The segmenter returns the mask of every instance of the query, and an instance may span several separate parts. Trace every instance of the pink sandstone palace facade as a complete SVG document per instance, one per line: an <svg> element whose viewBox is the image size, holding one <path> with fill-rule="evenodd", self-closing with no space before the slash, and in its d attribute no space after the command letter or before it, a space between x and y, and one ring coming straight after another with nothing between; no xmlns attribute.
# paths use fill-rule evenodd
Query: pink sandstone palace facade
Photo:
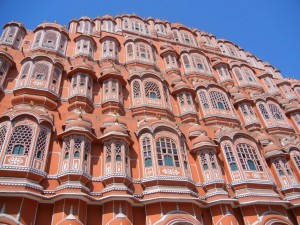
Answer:
<svg viewBox="0 0 300 225"><path fill-rule="evenodd" d="M151 18L143 19L135 15L105 16L92 19L85 17L71 20L68 29L56 23L44 22L30 32L18 21L5 24L0 43L0 224L47 225L107 224L112 225L126 224L143 225L251 225L300 224L300 81L283 78L280 71L231 42L180 24Z"/></svg>

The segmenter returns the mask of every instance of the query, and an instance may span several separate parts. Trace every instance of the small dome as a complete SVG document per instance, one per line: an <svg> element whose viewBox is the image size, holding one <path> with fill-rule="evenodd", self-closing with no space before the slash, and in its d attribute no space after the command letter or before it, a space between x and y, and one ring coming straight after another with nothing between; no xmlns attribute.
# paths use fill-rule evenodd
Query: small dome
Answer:
<svg viewBox="0 0 300 225"><path fill-rule="evenodd" d="M181 81L179 81L179 82L175 84L174 89L176 90L184 88L189 88L189 87L185 82Z"/></svg>
<svg viewBox="0 0 300 225"><path fill-rule="evenodd" d="M236 101L241 100L246 98L246 96L242 93L236 93L238 94L234 95L234 100Z"/></svg>
<svg viewBox="0 0 300 225"><path fill-rule="evenodd" d="M228 88L229 92L232 93L238 93L239 91L240 90L236 87L235 87Z"/></svg>
<svg viewBox="0 0 300 225"><path fill-rule="evenodd" d="M196 125L191 126L188 131L189 135L189 138L196 137L200 135L204 132L205 132L205 129L200 125L198 124L194 124Z"/></svg>
<svg viewBox="0 0 300 225"><path fill-rule="evenodd" d="M287 110L299 108L299 104L295 102L291 102L293 103L289 103L285 106L285 110Z"/></svg>
<svg viewBox="0 0 300 225"><path fill-rule="evenodd" d="M270 156L274 156L283 154L283 152L280 147L275 144L272 142L271 142L265 147L264 148L264 154L265 158L269 158Z"/></svg>
<svg viewBox="0 0 300 225"><path fill-rule="evenodd" d="M122 118L122 117L111 116L107 116L103 121L102 123L105 127L106 124L106 126L111 124L115 124L116 122L126 127L127 127L126 121L125 123Z"/></svg>
<svg viewBox="0 0 300 225"><path fill-rule="evenodd" d="M203 134L197 137L193 140L192 141L193 149L191 150L194 150L200 147L206 147L208 146L215 147L215 146L212 141L207 135Z"/></svg>
<svg viewBox="0 0 300 225"><path fill-rule="evenodd" d="M127 135L127 131L118 123L117 122L111 126L107 127L104 131L104 134L113 133L118 133Z"/></svg>
<svg viewBox="0 0 300 225"><path fill-rule="evenodd" d="M86 116L78 114L74 114L69 117L66 122L66 126L65 130L67 130L73 128L77 128L91 131L92 127L92 123Z"/></svg>
<svg viewBox="0 0 300 225"><path fill-rule="evenodd" d="M269 140L270 139L269 135L265 134L266 133L262 133L258 135L257 139L260 141Z"/></svg>
<svg viewBox="0 0 300 225"><path fill-rule="evenodd" d="M132 225L132 224L127 217L122 218L118 218L118 217L114 219L107 224L108 225Z"/></svg>
<svg viewBox="0 0 300 225"><path fill-rule="evenodd" d="M183 80L181 78L180 76L174 76L173 78L172 76L171 83L174 84L175 84Z"/></svg>

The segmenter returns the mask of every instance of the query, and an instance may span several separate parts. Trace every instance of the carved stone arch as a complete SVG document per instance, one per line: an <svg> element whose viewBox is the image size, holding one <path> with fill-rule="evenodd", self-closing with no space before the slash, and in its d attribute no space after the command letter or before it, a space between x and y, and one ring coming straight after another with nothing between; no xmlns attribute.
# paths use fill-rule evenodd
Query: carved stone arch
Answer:
<svg viewBox="0 0 300 225"><path fill-rule="evenodd" d="M234 225L239 225L239 224L236 218L230 213L229 213L225 215L222 218L216 222L215 225L223 225L227 224Z"/></svg>
<svg viewBox="0 0 300 225"><path fill-rule="evenodd" d="M27 116L28 119L28 117L30 118L38 124L43 124L49 128L54 130L55 128L53 123L53 119L50 115L46 113L42 114L36 110L32 110L26 109L28 110L18 110L20 111L14 110L9 110L3 113L3 114L0 118L1 120L5 120L7 119L10 121L14 122L19 120L20 117L21 119Z"/></svg>
<svg viewBox="0 0 300 225"><path fill-rule="evenodd" d="M19 221L14 217L10 215L4 213L0 213L0 224L9 225L23 225L23 223Z"/></svg>
<svg viewBox="0 0 300 225"><path fill-rule="evenodd" d="M279 213L275 211L270 211L272 210L264 212L259 218L259 221L256 222L255 225L292 225L293 223L286 217Z"/></svg>
<svg viewBox="0 0 300 225"><path fill-rule="evenodd" d="M180 210L175 210L177 211L171 211L164 215L160 220L153 224L154 225L202 225L202 224L198 219L197 221L196 217L184 211Z"/></svg>

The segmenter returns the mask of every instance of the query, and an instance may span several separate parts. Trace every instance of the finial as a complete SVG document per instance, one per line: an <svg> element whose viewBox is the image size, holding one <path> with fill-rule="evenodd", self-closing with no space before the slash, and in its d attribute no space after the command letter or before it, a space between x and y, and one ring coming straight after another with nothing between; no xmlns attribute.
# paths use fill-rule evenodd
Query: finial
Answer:
<svg viewBox="0 0 300 225"><path fill-rule="evenodd" d="M156 114L157 119L161 120L161 118L160 114Z"/></svg>
<svg viewBox="0 0 300 225"><path fill-rule="evenodd" d="M6 206L5 203L4 203L1 209L1 214L4 214L6 210Z"/></svg>
<svg viewBox="0 0 300 225"><path fill-rule="evenodd" d="M56 20L53 22L57 24L57 20Z"/></svg>
<svg viewBox="0 0 300 225"><path fill-rule="evenodd" d="M31 100L29 104L29 105L33 110L34 108L34 102Z"/></svg>
<svg viewBox="0 0 300 225"><path fill-rule="evenodd" d="M113 112L114 116L118 116L118 115L116 108Z"/></svg>

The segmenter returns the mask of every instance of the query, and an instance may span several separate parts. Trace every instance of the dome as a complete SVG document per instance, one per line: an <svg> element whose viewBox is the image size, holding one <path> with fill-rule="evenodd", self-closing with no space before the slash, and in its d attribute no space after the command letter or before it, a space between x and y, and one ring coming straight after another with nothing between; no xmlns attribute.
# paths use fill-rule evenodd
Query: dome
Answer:
<svg viewBox="0 0 300 225"><path fill-rule="evenodd" d="M190 88L185 82L181 81L179 81L179 82L175 84L174 88L175 90L185 88Z"/></svg>
<svg viewBox="0 0 300 225"><path fill-rule="evenodd" d="M104 130L104 134L113 133L118 133L127 135L127 131L118 123L116 121L114 125L113 123L113 125L108 127Z"/></svg>
<svg viewBox="0 0 300 225"><path fill-rule="evenodd" d="M264 154L265 158L268 158L272 156L275 156L283 154L283 152L279 146L278 146L272 142L271 142L265 147L264 148Z"/></svg>
<svg viewBox="0 0 300 225"><path fill-rule="evenodd" d="M194 124L196 125L191 126L188 131L189 135L189 138L196 137L200 135L204 132L205 132L205 129L200 125L198 124Z"/></svg>
<svg viewBox="0 0 300 225"><path fill-rule="evenodd" d="M215 146L212 141L207 135L202 133L203 134L197 137L193 140L192 139L192 143L193 147L192 150L198 150L199 148L214 147L215 147Z"/></svg>
<svg viewBox="0 0 300 225"><path fill-rule="evenodd" d="M260 141L265 140L269 140L270 138L268 134L262 133L258 135L257 139Z"/></svg>
<svg viewBox="0 0 300 225"><path fill-rule="evenodd" d="M73 128L79 128L91 131L92 127L92 123L90 119L89 120L86 116L79 114L75 114L68 117L68 118L66 122L66 130Z"/></svg>
<svg viewBox="0 0 300 225"><path fill-rule="evenodd" d="M247 98L246 97L243 93L238 93L234 96L234 100L237 101Z"/></svg>
<svg viewBox="0 0 300 225"><path fill-rule="evenodd" d="M228 88L229 92L232 93L238 93L239 91L240 90L236 87L235 87Z"/></svg>
<svg viewBox="0 0 300 225"><path fill-rule="evenodd" d="M174 76L173 78L172 76L171 83L174 84L175 84L183 80L181 78L180 76Z"/></svg>
<svg viewBox="0 0 300 225"><path fill-rule="evenodd" d="M108 125L115 124L117 122L121 125L125 126L126 128L127 126L126 122L124 122L122 118L118 116L119 117L115 116L108 116L103 120L102 125L103 123L104 127L107 127Z"/></svg>

